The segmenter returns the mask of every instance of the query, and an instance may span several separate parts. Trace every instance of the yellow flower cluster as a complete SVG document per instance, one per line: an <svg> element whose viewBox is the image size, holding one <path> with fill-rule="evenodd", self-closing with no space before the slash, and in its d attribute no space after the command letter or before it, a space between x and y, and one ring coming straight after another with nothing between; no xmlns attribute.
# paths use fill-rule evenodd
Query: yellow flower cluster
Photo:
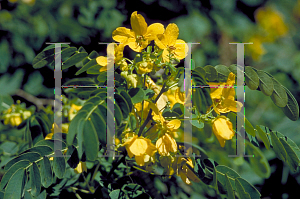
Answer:
<svg viewBox="0 0 300 199"><path fill-rule="evenodd" d="M253 44L251 45L247 45L248 50L249 49L253 59L255 60L259 60L261 56L265 54L266 52L262 44L262 43L267 42L273 42L277 39L281 37L286 35L288 31L288 28L283 19L283 18L282 14L278 11L270 7L263 7L258 9L255 13L255 17L258 25L262 30L262 33L258 34L254 34L249 40L249 42L253 42Z"/></svg>
<svg viewBox="0 0 300 199"><path fill-rule="evenodd" d="M18 126L21 124L23 120L25 120L31 116L31 112L26 110L25 111L21 110L16 110L16 106L14 105L12 105L9 109L3 112L4 116L3 118L4 120L4 125L9 125L13 127Z"/></svg>
<svg viewBox="0 0 300 199"><path fill-rule="evenodd" d="M159 58L161 63L169 62L171 58L172 59L178 59L180 60L186 57L188 51L188 47L184 40L177 39L179 34L179 30L176 24L172 23L168 25L165 30L163 25L159 23L155 23L148 26L143 16L134 11L131 16L131 21L130 19L132 30L124 27L119 27L113 31L112 36L113 40L120 43L118 45L114 43L108 45L107 51L108 57L115 57L114 60L108 60L108 58L103 56L100 56L96 58L97 63L101 66L100 72L106 71L109 63L114 63L119 66L122 71L131 71L126 75L131 75L133 70L128 67L127 59L123 57L124 46L129 46L134 52L141 52L149 45L151 41L155 42L156 47L161 50ZM137 63L137 74L143 74L150 73L153 69L157 71L161 68L154 64L156 60L148 56L144 57L142 62ZM130 84L135 85L134 82Z"/></svg>
<svg viewBox="0 0 300 199"><path fill-rule="evenodd" d="M232 73L229 74L226 84L221 82L219 83L209 82L208 84L212 87L210 88L211 92L210 95L213 101L213 103L214 111L218 114L231 112L238 112L240 111L242 107L242 103L238 101L235 101L235 90L233 86L234 86L235 82L235 75ZM235 134L232 127L232 123L225 117L224 116L220 116L213 120L213 129L212 127L213 132L217 138L222 148L225 146L225 140L230 140ZM212 86L216 85L216 87Z"/></svg>

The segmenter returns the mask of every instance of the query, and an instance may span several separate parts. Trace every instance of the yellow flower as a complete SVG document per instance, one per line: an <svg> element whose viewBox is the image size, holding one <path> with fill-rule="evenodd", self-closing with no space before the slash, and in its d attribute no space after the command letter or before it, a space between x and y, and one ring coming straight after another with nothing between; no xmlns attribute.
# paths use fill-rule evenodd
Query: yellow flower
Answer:
<svg viewBox="0 0 300 199"><path fill-rule="evenodd" d="M200 182L200 180L195 174L187 165L188 164L191 168L195 168L194 167L192 160L190 158L178 157L176 159L178 160L173 162L173 169L177 171L177 175L181 177L182 181L189 185L191 184L191 181L198 182Z"/></svg>
<svg viewBox="0 0 300 199"><path fill-rule="evenodd" d="M178 103L185 105L184 104L186 103L187 99L185 97L186 93L180 91L180 87L175 86L175 87L172 88L168 90L165 94L167 96L168 100L171 103L169 104L171 108L172 109L175 104ZM188 96L192 95L191 94L191 90L188 91Z"/></svg>
<svg viewBox="0 0 300 199"><path fill-rule="evenodd" d="M239 112L240 111L242 107L242 103L238 101L235 101L235 91L233 86L235 82L235 75L231 72L228 77L228 79L226 83L207 83L211 86L216 86L216 88L210 87L211 91L210 95L212 99L214 104L213 106L215 106L215 104L218 104L215 109L214 109L217 114L223 113L227 113L231 111L235 112ZM229 87L227 89L226 85L227 86ZM218 86L220 85L221 87Z"/></svg>
<svg viewBox="0 0 300 199"><path fill-rule="evenodd" d="M264 39L260 36L256 35L252 37L249 40L249 42L253 42L253 44L247 45L246 45L250 52L253 59L256 60L260 60L261 56L265 54L266 53L265 49L262 44L263 40Z"/></svg>
<svg viewBox="0 0 300 199"><path fill-rule="evenodd" d="M152 71L153 67L153 63L149 62L141 61L143 62L138 62L137 65L138 69L137 73L139 74L143 74L150 73Z"/></svg>
<svg viewBox="0 0 300 199"><path fill-rule="evenodd" d="M77 111L78 112L82 107L83 106L77 106L79 105L72 104L70 109L69 112L69 118L70 122L75 116Z"/></svg>
<svg viewBox="0 0 300 199"><path fill-rule="evenodd" d="M144 166L144 165L148 158L149 159L146 155L153 156L156 151L157 151L155 146L152 144L150 139L139 137L136 134L130 133L124 136L128 138L127 139L123 145L126 149L129 157L132 158L134 155L136 161L139 166Z"/></svg>
<svg viewBox="0 0 300 199"><path fill-rule="evenodd" d="M273 41L280 36L283 36L287 34L288 30L288 28L284 22L283 18L281 13L269 7L265 8L261 8L257 9L256 14L255 12L255 17L258 23L267 33L266 41L272 42Z"/></svg>
<svg viewBox="0 0 300 199"><path fill-rule="evenodd" d="M234 135L235 134L232 127L232 123L228 120L222 117L219 117L213 121L213 125L212 128L213 132L217 138L222 148L223 147L225 146L225 141L228 140L232 139L232 138Z"/></svg>
<svg viewBox="0 0 300 199"><path fill-rule="evenodd" d="M163 156L169 156L171 151L173 153L177 151L177 144L175 139L171 137L168 133L166 133L156 141L156 148L157 148L160 155Z"/></svg>
<svg viewBox="0 0 300 199"><path fill-rule="evenodd" d="M150 24L152 25L148 26L143 16L139 14L138 15L136 11L132 13L131 18L131 24L132 30L124 27L119 27L115 30L114 30L112 34L112 38L116 41L124 44L127 45L133 50L137 52L141 52L141 50L147 47L150 41L155 40L157 35L157 34L161 34L164 32L164 28L162 24L158 23Z"/></svg>
<svg viewBox="0 0 300 199"><path fill-rule="evenodd" d="M123 71L122 73L121 71L121 76L125 78L127 82L128 88L132 88L130 87L136 88L138 84L138 76L136 74L132 74L128 75L128 71Z"/></svg>
<svg viewBox="0 0 300 199"><path fill-rule="evenodd" d="M188 47L184 40L178 39L177 39L179 34L179 30L176 24L172 23L167 26L167 27L164 33L163 34L157 35L157 40L156 38L155 43L160 49L164 49L163 50L162 56L163 62L169 62L169 56L173 56L176 58L181 60L187 56L188 48Z"/></svg>
<svg viewBox="0 0 300 199"><path fill-rule="evenodd" d="M13 127L18 126L21 124L22 120L21 114L19 113L9 113L11 114L6 114L4 117L4 124L6 125L10 124L9 125Z"/></svg>
<svg viewBox="0 0 300 199"><path fill-rule="evenodd" d="M46 135L45 140L47 140L52 139L52 138L54 134L54 132L60 132L60 130L57 124L55 123L54 122L51 129L51 133L47 134L47 137ZM67 123L63 123L61 127L62 128L61 131L63 133L68 133L69 124Z"/></svg>
<svg viewBox="0 0 300 199"><path fill-rule="evenodd" d="M123 53L125 45L123 44L116 45L115 43L112 43L108 45L107 49L107 53L108 57L100 56L96 58L96 62L101 66L103 66L104 67L100 68L99 72L107 71L108 68L107 67L109 64L114 62L117 64L115 65L127 66L127 62L121 58L123 58ZM114 60L111 60L107 58L110 57L114 57Z"/></svg>
<svg viewBox="0 0 300 199"><path fill-rule="evenodd" d="M87 172L86 162L85 164L85 162L81 162L81 160L75 169L74 168L75 173L79 174L80 173L84 172L83 171Z"/></svg>

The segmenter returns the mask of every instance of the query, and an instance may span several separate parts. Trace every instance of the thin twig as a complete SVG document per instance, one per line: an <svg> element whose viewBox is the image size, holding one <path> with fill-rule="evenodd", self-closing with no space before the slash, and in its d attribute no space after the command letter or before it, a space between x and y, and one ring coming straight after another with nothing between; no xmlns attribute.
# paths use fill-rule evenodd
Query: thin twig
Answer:
<svg viewBox="0 0 300 199"><path fill-rule="evenodd" d="M17 89L16 93L15 91L15 95L16 95L23 98L28 101L32 103L37 106L38 109L44 108L44 105L50 105L54 106L54 99L46 99L38 98L28 93L23 90L19 89Z"/></svg>

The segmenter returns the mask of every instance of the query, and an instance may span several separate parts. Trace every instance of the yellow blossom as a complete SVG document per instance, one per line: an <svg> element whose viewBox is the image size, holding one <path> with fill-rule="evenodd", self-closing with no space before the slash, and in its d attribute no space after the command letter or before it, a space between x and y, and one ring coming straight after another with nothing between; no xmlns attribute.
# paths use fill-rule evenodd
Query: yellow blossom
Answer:
<svg viewBox="0 0 300 199"><path fill-rule="evenodd" d="M150 41L155 40L157 35L157 34L161 34L164 32L164 28L162 24L158 23L150 24L152 25L148 26L143 16L139 14L138 15L136 11L132 13L131 18L131 24L132 30L124 27L119 27L115 30L114 30L112 34L112 38L116 41L124 44L127 45L133 50L137 52L141 52L141 50L147 47Z"/></svg>
<svg viewBox="0 0 300 199"><path fill-rule="evenodd" d="M176 86L174 87L173 88L168 90L165 94L167 96L168 100L171 103L169 104L172 109L173 107L176 103L184 104L183 105L186 103L187 99L185 96L186 94L185 92L181 92L180 89L181 88ZM189 90L188 93L188 98L190 98L191 92L191 90Z"/></svg>
<svg viewBox="0 0 300 199"><path fill-rule="evenodd" d="M155 146L152 144L150 139L139 137L136 134L130 133L124 137L128 137L123 145L126 149L129 157L132 158L134 155L136 161L139 166L144 166L144 165L147 160L148 159L146 155L153 156L156 151L157 151Z"/></svg>
<svg viewBox="0 0 300 199"><path fill-rule="evenodd" d="M83 106L77 106L79 105L72 104L70 109L69 112L69 118L70 122L75 116L77 111L78 112L82 107Z"/></svg>
<svg viewBox="0 0 300 199"><path fill-rule="evenodd" d="M87 172L86 162L85 164L85 162L81 162L81 160L75 169L74 168L75 173L79 174L80 173L84 172L83 171Z"/></svg>
<svg viewBox="0 0 300 199"><path fill-rule="evenodd" d="M184 40L178 39L177 39L179 34L179 30L176 24L172 23L167 26L167 27L164 33L163 34L157 35L157 40L156 38L155 43L160 49L164 49L163 50L162 56L163 62L169 62L169 56L173 56L176 58L181 60L187 56L188 48L188 47Z"/></svg>
<svg viewBox="0 0 300 199"><path fill-rule="evenodd" d="M67 123L63 123L61 126L61 131L59 128L57 124L55 123L54 122L51 129L51 133L47 134L47 137L46 135L45 140L47 140L52 139L52 138L54 134L54 132L57 132L68 133L69 124Z"/></svg>
<svg viewBox="0 0 300 199"><path fill-rule="evenodd" d="M122 59L123 57L123 53L125 45L123 44L116 45L115 43L112 43L108 45L107 50L107 56L109 57L100 56L96 58L96 62L101 66L104 66L99 70L100 72L107 71L108 68L106 67L111 63L116 63L116 65L120 65L123 67L125 66L126 68L127 64L126 61ZM112 57L115 58L111 60L108 58Z"/></svg>
<svg viewBox="0 0 300 199"><path fill-rule="evenodd" d="M132 88L130 87L136 88L138 84L138 78L137 74L129 74L128 76L128 71L123 71L122 73L121 71L121 76L125 78L127 82L128 88Z"/></svg>
<svg viewBox="0 0 300 199"><path fill-rule="evenodd" d="M258 23L267 33L266 41L272 42L273 41L280 36L283 36L287 34L288 30L288 28L284 22L283 17L281 13L269 7L264 7L257 9L257 11L255 13L255 17Z"/></svg>
<svg viewBox="0 0 300 199"><path fill-rule="evenodd" d="M246 48L248 48L250 52L253 59L254 60L260 60L261 56L267 53L266 52L266 51L262 44L263 40L264 39L260 36L256 35L252 37L249 40L249 42L253 42L254 43L250 45L246 45Z"/></svg>
<svg viewBox="0 0 300 199"><path fill-rule="evenodd" d="M193 170L194 166L192 161L190 158L178 157L177 157L175 161L173 163L173 169L177 171L177 175L181 177L182 181L189 185L191 184L191 181L198 182L200 182L200 180L195 174L187 165L188 164Z"/></svg>
<svg viewBox="0 0 300 199"><path fill-rule="evenodd" d="M240 111L242 107L242 103L238 101L235 101L235 91L233 86L235 82L235 75L231 72L228 77L228 79L226 83L207 83L211 86L211 91L210 95L213 101L214 107L216 103L217 104L219 104L214 108L215 112L219 114L222 113L227 113L231 111L235 112L239 112Z"/></svg>
<svg viewBox="0 0 300 199"><path fill-rule="evenodd" d="M213 132L217 138L222 148L223 147L225 146L225 141L228 140L232 139L235 134L232 127L232 123L228 120L222 117L219 117L213 121L213 124L212 128Z"/></svg>
<svg viewBox="0 0 300 199"><path fill-rule="evenodd" d="M153 67L153 63L144 61L137 63L138 70L137 73L139 74L143 74L150 73L152 71Z"/></svg>
<svg viewBox="0 0 300 199"><path fill-rule="evenodd" d="M13 127L15 126L19 126L21 124L22 120L21 113L9 113L11 114L6 114L4 117L4 124L7 125L9 124L10 125Z"/></svg>
<svg viewBox="0 0 300 199"><path fill-rule="evenodd" d="M177 144L175 139L171 137L168 133L166 133L156 141L156 148L157 148L160 155L163 156L169 156L171 151L173 153L177 151Z"/></svg>

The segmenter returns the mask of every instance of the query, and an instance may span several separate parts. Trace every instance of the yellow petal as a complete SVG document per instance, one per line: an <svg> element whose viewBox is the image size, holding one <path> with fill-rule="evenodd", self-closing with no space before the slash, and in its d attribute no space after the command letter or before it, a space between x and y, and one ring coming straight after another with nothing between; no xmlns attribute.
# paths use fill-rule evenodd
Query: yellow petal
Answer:
<svg viewBox="0 0 300 199"><path fill-rule="evenodd" d="M220 143L220 144L223 148L225 145L225 140L231 140L234 135L235 134L232 128L232 123L224 118L220 117L221 118L217 118L213 123L213 131L215 135Z"/></svg>
<svg viewBox="0 0 300 199"><path fill-rule="evenodd" d="M136 34L137 35L145 35L147 31L147 24L143 16L139 14L137 14L137 11L136 11L132 13L130 21L131 21L131 25L132 29Z"/></svg>
<svg viewBox="0 0 300 199"><path fill-rule="evenodd" d="M144 49L148 44L148 41L147 40L141 44L143 45L141 46L139 46L138 43L136 43L135 39L130 38L127 43L130 48L136 52L141 52L143 48Z"/></svg>
<svg viewBox="0 0 300 199"><path fill-rule="evenodd" d="M174 46L178 37L179 33L179 31L178 26L174 23L172 23L168 25L164 33L167 44L167 45L172 46Z"/></svg>
<svg viewBox="0 0 300 199"><path fill-rule="evenodd" d="M130 38L135 38L135 36L134 32L127 28L123 27L118 27L117 29L113 31L112 36L113 39L118 42L122 43L126 45L127 40Z"/></svg>
<svg viewBox="0 0 300 199"><path fill-rule="evenodd" d="M144 37L146 39L150 41L154 40L156 39L158 34L163 34L164 32L164 28L163 24L157 23L153 23L155 24L151 24L147 29L147 32Z"/></svg>
<svg viewBox="0 0 300 199"><path fill-rule="evenodd" d="M156 148L157 148L160 155L165 156L169 155L171 151L172 152L176 152L177 150L177 144L174 138L173 138L167 133L164 135L156 141Z"/></svg>
<svg viewBox="0 0 300 199"><path fill-rule="evenodd" d="M78 173L76 174L81 173L84 171L87 172L86 162L85 164L85 162L81 162L81 160L75 169L74 168L75 173Z"/></svg>
<svg viewBox="0 0 300 199"><path fill-rule="evenodd" d="M185 41L178 39L180 40L176 40L176 42L174 46L176 48L175 51L175 57L181 60L182 59L183 59L187 56L188 50L188 46L185 42Z"/></svg>
<svg viewBox="0 0 300 199"><path fill-rule="evenodd" d="M141 138L137 138L131 145L130 147L129 145L129 151L133 153L132 154L136 156L140 156L145 154L148 146L147 141Z"/></svg>
<svg viewBox="0 0 300 199"><path fill-rule="evenodd" d="M234 73L230 72L230 73L227 80L226 85L229 86L233 86L235 82L235 77Z"/></svg>
<svg viewBox="0 0 300 199"><path fill-rule="evenodd" d="M155 40L155 44L161 49L165 49L167 44L165 37L163 34L159 34Z"/></svg>
<svg viewBox="0 0 300 199"><path fill-rule="evenodd" d="M138 165L140 166L144 166L145 162L144 161L144 155L140 155L142 156L135 156L135 159Z"/></svg>
<svg viewBox="0 0 300 199"><path fill-rule="evenodd" d="M100 56L96 58L97 65L98 64L102 66L107 66L108 63L107 58L108 57Z"/></svg>
<svg viewBox="0 0 300 199"><path fill-rule="evenodd" d="M178 129L181 125L181 121L177 119L173 119L175 120L171 120L167 125L168 128L174 129Z"/></svg>

